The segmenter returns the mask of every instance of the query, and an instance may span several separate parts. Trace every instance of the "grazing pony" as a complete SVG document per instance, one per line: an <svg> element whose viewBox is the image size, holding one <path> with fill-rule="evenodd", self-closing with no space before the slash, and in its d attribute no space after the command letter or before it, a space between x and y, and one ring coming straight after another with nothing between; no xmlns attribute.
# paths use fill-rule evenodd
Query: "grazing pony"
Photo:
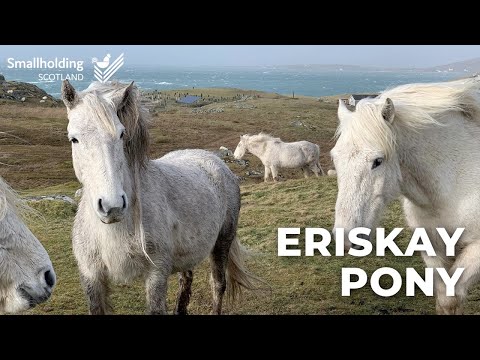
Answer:
<svg viewBox="0 0 480 360"><path fill-rule="evenodd" d="M79 268L91 314L104 314L112 311L108 300L109 281L124 282L140 277L146 281L147 312L151 314L166 314L167 281L171 273L180 273L180 288L175 312L186 315L191 292L194 267L210 255L214 314L221 314L223 296L227 287L234 298L240 287L253 288L252 277L244 268L241 247L236 235L240 208L240 192L237 178L217 155L203 150L184 150L172 152L157 160L148 160L149 143L147 115L140 105L140 98L137 88L132 84L94 82L85 91L77 93L68 81L62 83L62 97L68 112L68 136L72 146L72 155L75 174L84 187L73 227L73 249Z"/></svg>
<svg viewBox="0 0 480 360"><path fill-rule="evenodd" d="M338 178L338 193L335 215L335 228L343 228L348 231L356 227L374 228L386 206L394 199L401 195L407 222L411 228L425 227L437 256L428 256L424 251L422 255L427 268L445 268L452 275L458 267L465 269L455 287L455 296L447 296L445 285L436 272L435 279L436 309L438 314L459 314L470 287L480 280L480 156L480 83L476 77L464 80L441 83L403 85L384 92L377 98L361 100L353 113L340 100L338 110L340 123L337 131L338 139L331 152ZM459 227L464 227L465 231L456 246L456 256L446 256L445 245L435 230L439 227L445 227L450 235Z"/></svg>
<svg viewBox="0 0 480 360"><path fill-rule="evenodd" d="M20 216L25 206L0 176L0 313L16 313L33 307L47 300L51 295L56 279L54 270L48 254L40 242L27 227Z"/></svg>
<svg viewBox="0 0 480 360"><path fill-rule="evenodd" d="M264 179L266 183L271 173L273 180L278 182L278 170L281 168L302 168L306 179L309 175L310 170L318 177L320 171L323 176L324 172L319 163L320 149L318 145L307 141L302 141L286 143L279 138L275 138L270 135L263 133L255 135L242 135L234 153L235 159L240 159L244 156L246 151L248 151L260 159L265 168Z"/></svg>

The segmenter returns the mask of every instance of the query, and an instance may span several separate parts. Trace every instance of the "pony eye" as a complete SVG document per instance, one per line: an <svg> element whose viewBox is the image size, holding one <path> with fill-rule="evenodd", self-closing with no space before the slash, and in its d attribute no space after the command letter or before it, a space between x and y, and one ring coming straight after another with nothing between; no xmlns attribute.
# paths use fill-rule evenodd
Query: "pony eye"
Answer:
<svg viewBox="0 0 480 360"><path fill-rule="evenodd" d="M71 138L70 141L72 143L78 143L78 139L74 138Z"/></svg>
<svg viewBox="0 0 480 360"><path fill-rule="evenodd" d="M121 136L120 134L120 139L123 139L125 132L126 131L122 131Z"/></svg>
<svg viewBox="0 0 480 360"><path fill-rule="evenodd" d="M381 165L383 162L383 158L378 158L374 160L372 165L372 169L374 169Z"/></svg>

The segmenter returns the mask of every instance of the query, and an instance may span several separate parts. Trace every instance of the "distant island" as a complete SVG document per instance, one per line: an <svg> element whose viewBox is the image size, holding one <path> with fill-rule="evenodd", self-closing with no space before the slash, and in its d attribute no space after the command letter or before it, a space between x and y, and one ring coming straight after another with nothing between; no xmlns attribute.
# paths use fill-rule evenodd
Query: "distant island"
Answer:
<svg viewBox="0 0 480 360"><path fill-rule="evenodd" d="M480 57L468 60L430 67L416 67L406 68L384 67L352 65L338 64L307 64L285 65L272 66L272 68L285 70L300 71L298 70L315 72L322 71L354 71L377 72L381 71L390 72L397 72L401 71L414 72L454 72L470 74L480 73Z"/></svg>

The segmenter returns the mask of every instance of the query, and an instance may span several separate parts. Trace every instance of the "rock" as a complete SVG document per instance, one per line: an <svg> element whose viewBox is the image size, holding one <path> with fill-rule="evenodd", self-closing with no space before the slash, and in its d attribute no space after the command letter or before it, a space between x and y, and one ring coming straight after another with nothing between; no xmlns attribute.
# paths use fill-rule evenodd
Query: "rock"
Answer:
<svg viewBox="0 0 480 360"><path fill-rule="evenodd" d="M58 195L57 197L56 195L56 200L61 200L65 202L67 202L71 204L76 204L75 200L74 200L71 198L65 195Z"/></svg>
<svg viewBox="0 0 480 360"><path fill-rule="evenodd" d="M24 97L22 97L21 100L21 102L25 102L26 98Z"/></svg>
<svg viewBox="0 0 480 360"><path fill-rule="evenodd" d="M256 107L255 105L246 103L238 103L234 104L234 107L240 109L255 109Z"/></svg>
<svg viewBox="0 0 480 360"><path fill-rule="evenodd" d="M336 176L337 174L336 170L330 169L329 171L328 169L327 175L330 176Z"/></svg>
<svg viewBox="0 0 480 360"><path fill-rule="evenodd" d="M294 120L290 122L290 126L291 125L294 127L303 127L312 130L317 130L317 127L312 125L310 125L306 123L299 120ZM299 117L298 115L297 117Z"/></svg>
<svg viewBox="0 0 480 360"><path fill-rule="evenodd" d="M239 99L234 101L235 102L243 102L254 98L250 95L242 95Z"/></svg>
<svg viewBox="0 0 480 360"><path fill-rule="evenodd" d="M41 99L43 100L40 100L40 103L45 103L45 100Z"/></svg>
<svg viewBox="0 0 480 360"><path fill-rule="evenodd" d="M239 160L235 160L234 162L239 165L242 166L246 166L250 163L249 162L248 160L240 159Z"/></svg>
<svg viewBox="0 0 480 360"><path fill-rule="evenodd" d="M208 113L222 113L224 112L224 108L220 107L216 108L208 108L210 109L196 108L192 109L192 111L191 112L195 114Z"/></svg>
<svg viewBox="0 0 480 360"><path fill-rule="evenodd" d="M77 204L76 203L73 199L65 195L52 195L50 196L40 196L28 197L27 200L35 202L48 200L46 201L61 201L69 203L73 205Z"/></svg>
<svg viewBox="0 0 480 360"><path fill-rule="evenodd" d="M55 106L63 106L61 99L56 99L51 96L43 90L38 87L34 84L24 82L14 81L0 81L0 99L22 102L27 102L32 101L37 103L40 99L49 104ZM25 97L25 101L21 100Z"/></svg>
<svg viewBox="0 0 480 360"><path fill-rule="evenodd" d="M76 190L74 197L77 199L81 198L81 197L83 193L83 188L79 188L81 189Z"/></svg>
<svg viewBox="0 0 480 360"><path fill-rule="evenodd" d="M228 157L229 157L233 156L233 152L227 148L223 146L222 145L219 149L219 154L221 158Z"/></svg>
<svg viewBox="0 0 480 360"><path fill-rule="evenodd" d="M295 120L289 123L294 127L303 127L305 126L304 123L298 120Z"/></svg>
<svg viewBox="0 0 480 360"><path fill-rule="evenodd" d="M245 173L245 174L250 177L260 177L264 175L260 172L254 170L250 170Z"/></svg>

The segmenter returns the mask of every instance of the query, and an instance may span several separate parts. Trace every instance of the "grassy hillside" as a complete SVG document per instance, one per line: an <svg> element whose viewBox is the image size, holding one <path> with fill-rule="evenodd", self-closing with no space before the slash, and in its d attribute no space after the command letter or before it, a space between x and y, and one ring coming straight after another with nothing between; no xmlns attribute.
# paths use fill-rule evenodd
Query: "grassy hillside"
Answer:
<svg viewBox="0 0 480 360"><path fill-rule="evenodd" d="M369 273L384 265L398 269L404 277L405 267L414 267L420 272L424 266L419 255L409 258L389 256L382 258L371 256L362 258L344 257L277 257L277 227L320 227L329 228L333 226L336 195L336 179L328 177L304 179L300 171L282 171L282 175L289 181L264 184L262 179L248 178L241 182L242 206L238 236L251 253L247 266L268 283L271 288L255 292L246 292L242 301L225 311L232 314L434 314L434 300L421 295L411 298L405 297L405 287L393 298L382 298L374 294L369 287L353 292L353 297L341 297L340 290L341 267L362 267ZM223 146L234 149L241 134L266 131L287 141L304 139L318 143L322 151L321 163L325 170L332 168L328 152L333 145L332 138L336 125L336 106L333 99L318 100L313 98L294 99L272 94L245 91L244 94L256 96L243 102L251 106L240 108L237 102L226 100L210 104L207 108L222 108L224 112L192 113L193 109L168 102L166 108L155 107L151 131L152 143L151 156L157 157L175 149L196 147L213 150ZM73 194L78 187L71 164L70 147L66 137L66 113L64 109L0 104L0 130L21 138L0 135L1 157L0 175L24 195ZM43 314L87 314L86 301L79 284L77 268L72 254L70 234L76 206L57 201L42 201L30 203L38 211L27 219L28 224L47 249L57 272L58 284L51 299L28 313ZM144 290L141 282L114 286L113 301L116 314L142 314L145 308ZM190 313L207 314L210 310L211 296L208 281L208 263L204 262L195 272ZM382 224L388 229L405 226L400 206L397 201L389 209ZM263 170L258 160L248 154L247 159L251 161L249 167L229 164L234 172L244 177L247 170ZM480 287L470 294L466 313L480 313ZM227 98L235 95L242 90L195 89L202 94ZM173 310L177 286L176 276L171 276L169 290L169 311ZM407 230L399 240L399 246L405 250L410 234Z"/></svg>
<svg viewBox="0 0 480 360"><path fill-rule="evenodd" d="M169 101L166 108L154 107L150 134L152 139L151 158L159 157L172 150L187 148L201 148L216 151L221 145L234 150L241 134L265 131L280 137L285 141L307 140L319 144L321 148L321 163L326 171L332 164L328 152L333 145L332 139L336 126L336 102L327 102L305 97L292 99L278 95L252 91L213 89L196 89L188 91L213 97L228 99L237 94L257 97L242 102L224 101L207 105L206 109L221 108L224 112L214 113L194 113L195 108L175 105L174 101ZM63 107L55 108L47 108L26 104L0 104L0 130L16 136L12 137L0 133L1 152L0 161L4 165L0 167L0 174L18 190L24 190L62 184L76 181L71 162L70 145L67 139L67 122L66 111ZM249 170L263 171L263 167L257 158L247 155L250 164L248 168L232 165L232 170L242 177ZM279 173L285 178L297 178L302 176L301 170L289 170ZM263 179L250 179L246 182L257 182ZM171 97L176 92L170 90Z"/></svg>

